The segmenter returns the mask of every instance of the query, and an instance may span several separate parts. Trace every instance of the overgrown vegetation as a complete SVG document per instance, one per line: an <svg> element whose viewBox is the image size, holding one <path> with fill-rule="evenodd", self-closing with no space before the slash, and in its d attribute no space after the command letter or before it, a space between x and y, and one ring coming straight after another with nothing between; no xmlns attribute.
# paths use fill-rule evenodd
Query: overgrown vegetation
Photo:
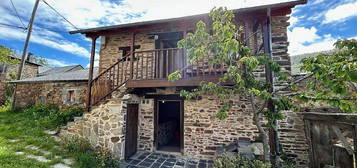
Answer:
<svg viewBox="0 0 357 168"><path fill-rule="evenodd" d="M357 113L357 40L352 39L350 40L338 40L335 44L335 51L327 54L321 54L315 57L307 58L302 60L301 70L308 73L304 78L309 78L307 83L304 86L304 90L303 90L295 85L292 88L296 91L296 96L301 102L308 103L312 106L317 102L327 104L337 108L344 112L353 113Z"/></svg>
<svg viewBox="0 0 357 168"><path fill-rule="evenodd" d="M251 160L239 155L235 156L230 156L226 154L223 154L220 158L216 159L213 164L213 168L269 168L273 167L268 163L265 163L259 160Z"/></svg>
<svg viewBox="0 0 357 168"><path fill-rule="evenodd" d="M111 153L105 150L99 149L94 150L86 139L74 136L66 139L62 142L62 144L66 150L67 149L69 152L78 153L81 155L76 155L76 157L79 161L80 165L80 167L91 167L95 165L99 168L115 168L119 166L120 164L120 160L112 156Z"/></svg>
<svg viewBox="0 0 357 168"><path fill-rule="evenodd" d="M271 168L273 167L270 163L261 161L259 160L251 160L238 154L236 156L232 156L225 154L223 154L223 155L215 160L214 159L213 168ZM293 161L286 157L281 157L282 161L280 161L278 166L276 167L285 168L295 168L295 165Z"/></svg>
<svg viewBox="0 0 357 168"><path fill-rule="evenodd" d="M116 159L115 160L109 152L95 150L91 148L88 142L83 139L77 138L69 139L64 141L58 142L52 137L44 132L45 130L54 129L65 124L69 121L73 121L74 117L82 115L83 111L81 108L72 108L63 110L59 110L55 105L37 105L26 109L19 109L13 110L6 106L0 108L0 164L2 168L14 168L33 167L48 168L52 165L61 162L61 160L55 158L56 155L75 159L75 164L71 167L80 168L86 167L87 168L113 167L120 162ZM40 154L25 147L29 145L37 146L44 150L50 151L53 154L44 156L52 161L47 163L36 162L20 155L15 155L15 152L20 151L25 151L31 154L39 155ZM14 144L8 141L12 139L20 140Z"/></svg>

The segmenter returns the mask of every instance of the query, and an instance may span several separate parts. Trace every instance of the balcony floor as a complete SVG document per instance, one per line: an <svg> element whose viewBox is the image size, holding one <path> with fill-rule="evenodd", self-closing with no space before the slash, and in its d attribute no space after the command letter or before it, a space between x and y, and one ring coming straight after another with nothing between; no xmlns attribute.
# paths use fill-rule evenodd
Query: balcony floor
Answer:
<svg viewBox="0 0 357 168"><path fill-rule="evenodd" d="M216 75L212 76L202 76L186 78L182 79L172 82L168 81L168 79L162 79L134 80L130 80L126 83L126 87L129 88L141 88L160 87L167 87L186 86L199 86L202 81L209 82L218 82L221 75Z"/></svg>

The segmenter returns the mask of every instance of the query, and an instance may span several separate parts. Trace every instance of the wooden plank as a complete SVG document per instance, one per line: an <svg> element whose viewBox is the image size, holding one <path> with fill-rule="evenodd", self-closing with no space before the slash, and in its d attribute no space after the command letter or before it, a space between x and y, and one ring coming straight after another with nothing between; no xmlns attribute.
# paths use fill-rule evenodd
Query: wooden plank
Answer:
<svg viewBox="0 0 357 168"><path fill-rule="evenodd" d="M145 79L148 79L149 63L149 55L147 55L146 58L146 72ZM151 55L151 59L152 57L152 52L150 53Z"/></svg>
<svg viewBox="0 0 357 168"><path fill-rule="evenodd" d="M91 37L92 41L91 54L90 61L89 74L87 90L87 102L86 107L88 112L89 111L91 106L91 98L92 82L93 77L94 63L95 52L96 44L96 38L97 40L98 36L93 36L95 37Z"/></svg>
<svg viewBox="0 0 357 168"><path fill-rule="evenodd" d="M128 159L137 152L137 148L138 130L138 104L128 104L127 110L126 121L126 130L125 135L126 133L125 140L125 157L126 161Z"/></svg>
<svg viewBox="0 0 357 168"><path fill-rule="evenodd" d="M130 78L133 79L133 73L134 63L133 65L134 61L133 63L134 59L134 54L135 38L135 32L132 32L131 37L132 35L131 39L131 43L130 56L130 66L131 64L130 69Z"/></svg>
<svg viewBox="0 0 357 168"><path fill-rule="evenodd" d="M357 157L356 159L357 155L357 125L353 125L352 132L353 130L352 135L353 139L354 153L354 163L355 161L354 165L354 168L356 168L357 166Z"/></svg>
<svg viewBox="0 0 357 168"><path fill-rule="evenodd" d="M181 79L177 81L173 82L171 82L166 79L143 80L131 80L127 81L126 86L126 87L131 88L139 88L158 87L164 87L183 86L199 86L202 81L211 82L218 82L220 77L222 76L219 75L215 76L207 76L201 77L203 76L187 78ZM226 85L230 85L234 83L228 83L228 82L224 84Z"/></svg>
<svg viewBox="0 0 357 168"><path fill-rule="evenodd" d="M165 50L167 51L164 51L165 55L166 69L165 67L166 71L165 69L165 74L163 78L167 78L169 71L169 50Z"/></svg>

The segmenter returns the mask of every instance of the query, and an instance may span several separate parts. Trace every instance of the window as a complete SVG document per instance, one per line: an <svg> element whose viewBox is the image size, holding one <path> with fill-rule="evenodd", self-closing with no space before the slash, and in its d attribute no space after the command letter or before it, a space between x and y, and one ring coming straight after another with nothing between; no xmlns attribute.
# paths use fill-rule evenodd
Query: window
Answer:
<svg viewBox="0 0 357 168"><path fill-rule="evenodd" d="M119 47L119 49L122 53L121 58L121 60L126 60L124 61L130 60L130 53L131 47L129 46L125 46L127 47ZM134 52L137 48L138 49L142 46L138 45L135 45L137 46L134 46Z"/></svg>
<svg viewBox="0 0 357 168"><path fill-rule="evenodd" d="M0 74L5 74L7 71L7 65L5 64L0 63Z"/></svg>
<svg viewBox="0 0 357 168"><path fill-rule="evenodd" d="M74 90L69 90L67 94L67 102L74 102L75 100L75 94Z"/></svg>

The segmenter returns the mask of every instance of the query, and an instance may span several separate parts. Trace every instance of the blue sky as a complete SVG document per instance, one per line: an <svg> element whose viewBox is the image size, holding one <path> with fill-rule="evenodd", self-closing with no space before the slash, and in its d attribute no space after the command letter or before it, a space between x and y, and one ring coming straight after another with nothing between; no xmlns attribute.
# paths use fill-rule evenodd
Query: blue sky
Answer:
<svg viewBox="0 0 357 168"><path fill-rule="evenodd" d="M226 6L230 9L285 1L289 0L182 0L178 1L170 0L66 0L45 0L55 8L76 26L80 28L88 28L100 26L105 26L138 21L158 19L183 16L208 12L213 6ZM332 49L333 42L340 38L357 38L357 0L311 0L305 5L294 7L290 20L291 24L288 31L289 43L290 41L289 52L291 56L295 55ZM86 67L89 61L90 41L81 35L72 35L68 34L68 30L74 30L74 28L63 20L42 2L41 2L36 16L35 25L29 48L29 51L39 56L47 58L51 66L61 66L79 64ZM4 26L0 26L0 45L4 45L20 52L23 47L26 34L23 30ZM0 23L21 26L22 24L16 16L11 4L10 0L2 0L0 3ZM27 25L35 0L12 0L24 24Z"/></svg>

